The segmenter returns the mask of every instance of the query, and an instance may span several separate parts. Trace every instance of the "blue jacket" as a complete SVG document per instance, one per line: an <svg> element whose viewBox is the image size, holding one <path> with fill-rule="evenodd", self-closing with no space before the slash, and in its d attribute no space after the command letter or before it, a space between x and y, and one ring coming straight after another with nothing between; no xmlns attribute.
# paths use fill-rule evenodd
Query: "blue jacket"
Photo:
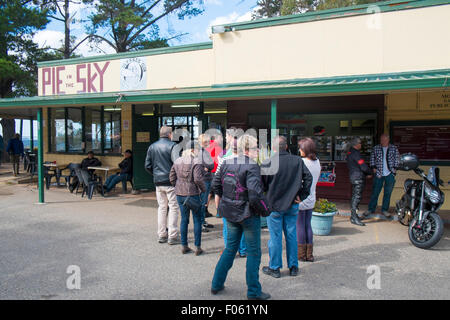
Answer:
<svg viewBox="0 0 450 320"><path fill-rule="evenodd" d="M0 151L3 151L4 149L4 144L3 137L4 136L0 135Z"/></svg>
<svg viewBox="0 0 450 320"><path fill-rule="evenodd" d="M20 140L16 138L14 138L9 140L8 145L6 151L11 154L18 155L23 155L24 151L24 149L23 142Z"/></svg>

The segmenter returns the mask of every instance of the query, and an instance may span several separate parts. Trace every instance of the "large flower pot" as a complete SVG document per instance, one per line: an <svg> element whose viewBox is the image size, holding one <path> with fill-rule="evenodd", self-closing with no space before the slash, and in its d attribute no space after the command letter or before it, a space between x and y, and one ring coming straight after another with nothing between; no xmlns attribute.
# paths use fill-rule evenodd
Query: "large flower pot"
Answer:
<svg viewBox="0 0 450 320"><path fill-rule="evenodd" d="M332 227L333 222L333 218L336 213L337 212L324 213L320 213L312 211L312 218L311 222L312 230L314 235L319 235L324 236L330 234Z"/></svg>

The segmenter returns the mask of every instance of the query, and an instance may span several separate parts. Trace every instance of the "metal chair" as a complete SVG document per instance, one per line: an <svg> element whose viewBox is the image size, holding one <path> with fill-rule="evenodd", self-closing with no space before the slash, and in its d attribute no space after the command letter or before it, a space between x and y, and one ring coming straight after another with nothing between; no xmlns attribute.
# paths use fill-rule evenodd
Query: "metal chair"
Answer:
<svg viewBox="0 0 450 320"><path fill-rule="evenodd" d="M134 177L130 176L127 179L127 180L122 181L122 192L126 194L127 192L127 184L129 181L132 187L132 191L134 189L133 178Z"/></svg>
<svg viewBox="0 0 450 320"><path fill-rule="evenodd" d="M54 176L56 181L58 182L59 179L58 178L56 172L53 171L48 169L46 166L43 166L43 171L46 188L48 190L50 186L51 180ZM44 164L47 163L52 163L50 162L44 162Z"/></svg>

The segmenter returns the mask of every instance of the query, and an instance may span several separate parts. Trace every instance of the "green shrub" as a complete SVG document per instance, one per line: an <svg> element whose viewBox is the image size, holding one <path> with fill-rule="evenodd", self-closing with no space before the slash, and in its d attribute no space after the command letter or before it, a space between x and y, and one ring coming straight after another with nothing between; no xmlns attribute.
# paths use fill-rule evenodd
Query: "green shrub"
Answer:
<svg viewBox="0 0 450 320"><path fill-rule="evenodd" d="M314 211L320 213L325 213L336 212L337 210L337 208L335 204L331 202L330 202L326 199L319 199L315 204Z"/></svg>

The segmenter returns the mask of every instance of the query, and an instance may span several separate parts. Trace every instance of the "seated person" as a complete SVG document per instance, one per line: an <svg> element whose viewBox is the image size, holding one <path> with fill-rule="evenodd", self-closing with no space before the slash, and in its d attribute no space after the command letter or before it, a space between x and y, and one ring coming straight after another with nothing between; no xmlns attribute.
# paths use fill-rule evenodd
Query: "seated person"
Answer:
<svg viewBox="0 0 450 320"><path fill-rule="evenodd" d="M84 170L88 170L91 175L92 175L95 170L89 170L86 168L91 167L101 166L102 165L101 161L97 158L94 157L94 153L93 151L89 151L87 155L89 156L81 161L81 169Z"/></svg>
<svg viewBox="0 0 450 320"><path fill-rule="evenodd" d="M113 189L115 185L119 183L119 182L126 181L132 178L133 174L133 168L132 151L130 150L126 150L124 155L124 159L123 161L119 163L119 168L121 169L120 173L118 173L114 175L109 176L106 181L104 187L105 192L109 192Z"/></svg>
<svg viewBox="0 0 450 320"><path fill-rule="evenodd" d="M88 170L88 171L92 178L94 175L94 171L96 170L89 170L86 168L94 166L100 166L102 165L101 161L97 158L94 157L94 153L93 151L89 151L87 155L89 156L81 161L81 169L84 170ZM79 184L79 181L77 177L73 177L71 185L70 183L69 189L71 193L76 189Z"/></svg>

